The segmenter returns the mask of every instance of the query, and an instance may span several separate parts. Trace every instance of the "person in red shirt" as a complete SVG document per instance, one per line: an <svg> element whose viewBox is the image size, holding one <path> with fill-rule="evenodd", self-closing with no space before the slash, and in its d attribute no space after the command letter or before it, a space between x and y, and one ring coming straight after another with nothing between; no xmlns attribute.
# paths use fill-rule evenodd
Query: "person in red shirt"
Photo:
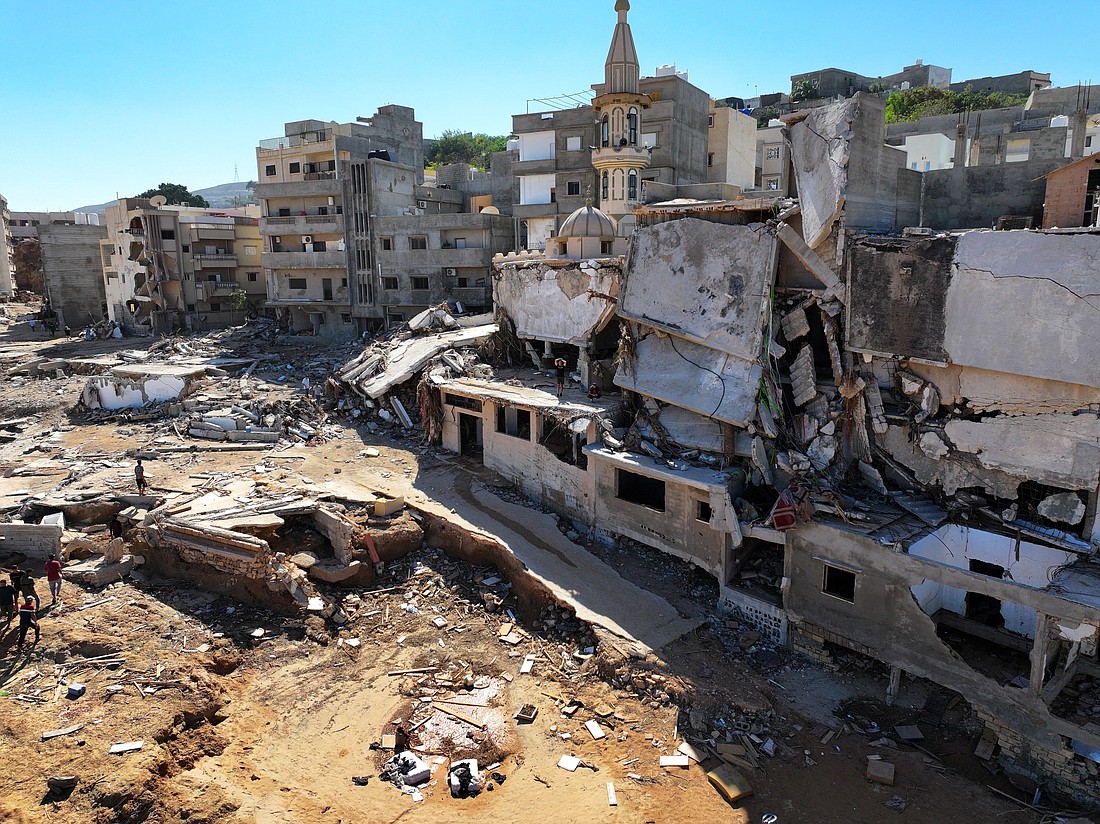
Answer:
<svg viewBox="0 0 1100 824"><path fill-rule="evenodd" d="M19 632L17 648L19 652L22 652L28 630L33 628L35 635L35 639L34 643L37 644L40 637L40 631L37 619L35 605L31 597L27 596L24 603L19 607Z"/></svg>
<svg viewBox="0 0 1100 824"><path fill-rule="evenodd" d="M56 604L60 599L60 593L62 582L62 565L57 559L55 554L51 553L48 560L45 565L45 569L52 600L51 605Z"/></svg>

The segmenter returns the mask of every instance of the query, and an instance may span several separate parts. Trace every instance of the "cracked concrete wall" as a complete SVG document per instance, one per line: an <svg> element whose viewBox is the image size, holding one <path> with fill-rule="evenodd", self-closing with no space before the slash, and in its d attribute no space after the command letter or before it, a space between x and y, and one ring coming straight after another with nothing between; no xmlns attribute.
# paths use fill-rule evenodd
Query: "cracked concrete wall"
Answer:
<svg viewBox="0 0 1100 824"><path fill-rule="evenodd" d="M793 629L801 625L824 628L870 650L876 659L964 694L970 703L1048 750L1061 750L1063 734L1100 747L1100 735L1051 715L1047 706L1023 690L1004 686L974 670L937 636L934 622L924 613L910 589L928 580L967 591L974 591L1074 621L1096 621L1095 609L1064 600L1053 593L951 567L880 546L874 539L818 523L801 525L788 533L784 575L792 582L783 602ZM825 563L857 572L854 604L821 592Z"/></svg>
<svg viewBox="0 0 1100 824"><path fill-rule="evenodd" d="M949 406L965 402L967 407L977 413L999 411L1012 415L1074 412L1092 406L1100 408L1100 387L1047 380L1020 375L955 365L937 365L909 362L906 368L935 385L944 404Z"/></svg>
<svg viewBox="0 0 1100 824"><path fill-rule="evenodd" d="M139 407L147 403L156 403L178 399L185 389L188 382L183 378L171 375L149 376L143 379L102 376L95 376L89 379L83 391L83 400L88 407L94 409L102 408L110 410Z"/></svg>
<svg viewBox="0 0 1100 824"><path fill-rule="evenodd" d="M604 298L590 296L590 292L617 298L622 277L622 261L579 261L568 266L497 264L494 273L493 295L495 306L511 318L519 338L583 345L594 332L596 326L615 303Z"/></svg>
<svg viewBox="0 0 1100 824"><path fill-rule="evenodd" d="M694 218L684 218L641 228L634 237L625 272L618 314L622 317L651 325L700 344L750 361L760 354L763 318L777 266L778 242L762 223L747 226L720 224Z"/></svg>
<svg viewBox="0 0 1100 824"><path fill-rule="evenodd" d="M1068 489L1096 489L1100 475L1100 417L1094 413L1079 415L1057 414L986 418L980 421L952 420L945 423L944 432L950 444L959 452L973 454L982 467Z"/></svg>
<svg viewBox="0 0 1100 824"><path fill-rule="evenodd" d="M945 347L953 363L985 369L1091 386L1100 386L1100 290L1100 234L1049 234L1031 231L967 232L959 238L954 272L947 293Z"/></svg>
<svg viewBox="0 0 1100 824"><path fill-rule="evenodd" d="M974 229L991 227L999 217L1009 215L1034 217L1038 226L1044 203L1046 184L1044 175L1065 164L1064 159L1042 159L989 166L970 166L924 172L923 225L939 229Z"/></svg>
<svg viewBox="0 0 1100 824"><path fill-rule="evenodd" d="M614 378L615 385L685 408L698 414L744 427L755 417L757 390L761 374L761 365L683 339L642 328L635 346L636 356L632 364L620 366Z"/></svg>

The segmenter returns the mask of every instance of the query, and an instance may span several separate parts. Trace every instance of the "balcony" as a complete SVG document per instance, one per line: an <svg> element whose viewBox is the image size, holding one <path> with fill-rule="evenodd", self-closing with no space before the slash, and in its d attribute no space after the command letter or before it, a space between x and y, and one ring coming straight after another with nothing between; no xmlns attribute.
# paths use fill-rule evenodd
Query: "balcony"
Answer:
<svg viewBox="0 0 1100 824"><path fill-rule="evenodd" d="M209 295L221 294L224 295L234 292L239 288L238 282L229 280L209 281L202 281L200 280L195 282L196 291L201 298L204 294Z"/></svg>
<svg viewBox="0 0 1100 824"><path fill-rule="evenodd" d="M321 215L272 216L263 219L261 227L261 234L268 236L330 234L344 234L344 218L342 214Z"/></svg>
<svg viewBox="0 0 1100 824"><path fill-rule="evenodd" d="M619 168L628 165L638 168L648 167L652 154L652 150L641 147L628 146L616 146L599 148L592 152L591 162L594 167L601 170L607 168Z"/></svg>
<svg viewBox="0 0 1100 824"><path fill-rule="evenodd" d="M512 172L515 176L538 174L547 174L554 173L557 169L557 159L552 157L546 159L526 160L513 163Z"/></svg>
<svg viewBox="0 0 1100 824"><path fill-rule="evenodd" d="M262 257L262 267L270 269L339 269L346 272L347 262L346 251L303 252L263 252Z"/></svg>
<svg viewBox="0 0 1100 824"><path fill-rule="evenodd" d="M283 136L260 140L258 146L261 155L268 152L276 152L284 149L298 147L306 145L328 142L332 139L332 130L321 130L297 135Z"/></svg>
<svg viewBox="0 0 1100 824"><path fill-rule="evenodd" d="M209 224L193 223L191 225L192 235L200 240L232 240L235 235L235 230L233 224Z"/></svg>
<svg viewBox="0 0 1100 824"><path fill-rule="evenodd" d="M196 267L201 269L218 268L235 268L237 265L237 258L235 254L218 253L216 254L197 254L193 255Z"/></svg>

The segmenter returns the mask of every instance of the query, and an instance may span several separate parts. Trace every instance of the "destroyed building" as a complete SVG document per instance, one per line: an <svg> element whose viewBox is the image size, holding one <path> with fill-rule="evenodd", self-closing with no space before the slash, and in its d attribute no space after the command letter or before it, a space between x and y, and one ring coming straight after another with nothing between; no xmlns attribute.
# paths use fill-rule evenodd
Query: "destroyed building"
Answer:
<svg viewBox="0 0 1100 824"><path fill-rule="evenodd" d="M614 231L613 220L588 205L569 217L548 253L500 255L495 263L495 358L528 359L536 371L491 369L471 354L448 354L440 339L451 334L461 346L476 330L450 332L401 345L426 348L418 357L377 354L373 370L391 361L366 394L376 397L425 366L420 396L427 435L453 451L472 455L599 540L631 539L685 559L717 578L721 604L771 641L827 662L836 649L852 650L891 666L890 700L906 673L963 695L987 725L1001 762L1080 802L1096 797L1100 733L1093 707L1074 684L1100 675L1097 657L1100 526L1100 378L1095 340L1100 232L1086 230L945 232L910 228L916 202L902 153L884 144L880 100L860 96L787 119L786 128L800 200L672 201L641 206L626 258L589 257L584 245ZM552 362L565 357L571 374L562 398L553 395ZM582 394L594 382L599 399Z"/></svg>

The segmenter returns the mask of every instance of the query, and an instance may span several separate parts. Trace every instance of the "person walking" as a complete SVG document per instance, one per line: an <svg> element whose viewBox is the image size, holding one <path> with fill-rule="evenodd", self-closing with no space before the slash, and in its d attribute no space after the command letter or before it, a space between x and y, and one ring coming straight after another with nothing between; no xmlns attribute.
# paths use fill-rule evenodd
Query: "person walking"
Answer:
<svg viewBox="0 0 1100 824"><path fill-rule="evenodd" d="M40 599L35 589L35 583L33 577L28 573L24 572L18 584L19 590L22 597L33 599L35 603L35 610L40 609Z"/></svg>
<svg viewBox="0 0 1100 824"><path fill-rule="evenodd" d="M557 397L562 397L565 382L567 363L565 359L561 358L557 358L554 362L556 373Z"/></svg>
<svg viewBox="0 0 1100 824"><path fill-rule="evenodd" d="M56 554L51 553L48 560L45 565L45 569L48 583L52 599L51 606L57 604L60 599L60 593L62 582L62 565L57 559Z"/></svg>
<svg viewBox="0 0 1100 824"><path fill-rule="evenodd" d="M124 527L116 514L108 524L109 532L112 538L113 539L123 537Z"/></svg>
<svg viewBox="0 0 1100 824"><path fill-rule="evenodd" d="M35 635L34 644L37 644L40 638L40 631L37 619L37 610L31 598L27 597L23 604L19 607L19 632L17 648L19 652L22 652L28 630L33 628Z"/></svg>
<svg viewBox="0 0 1100 824"><path fill-rule="evenodd" d="M0 614L3 615L5 628L12 621L15 616L18 603L17 598L17 588L11 580L0 582Z"/></svg>
<svg viewBox="0 0 1100 824"><path fill-rule="evenodd" d="M143 494L146 486L145 472L141 459L138 459L134 468L135 479L139 494Z"/></svg>

